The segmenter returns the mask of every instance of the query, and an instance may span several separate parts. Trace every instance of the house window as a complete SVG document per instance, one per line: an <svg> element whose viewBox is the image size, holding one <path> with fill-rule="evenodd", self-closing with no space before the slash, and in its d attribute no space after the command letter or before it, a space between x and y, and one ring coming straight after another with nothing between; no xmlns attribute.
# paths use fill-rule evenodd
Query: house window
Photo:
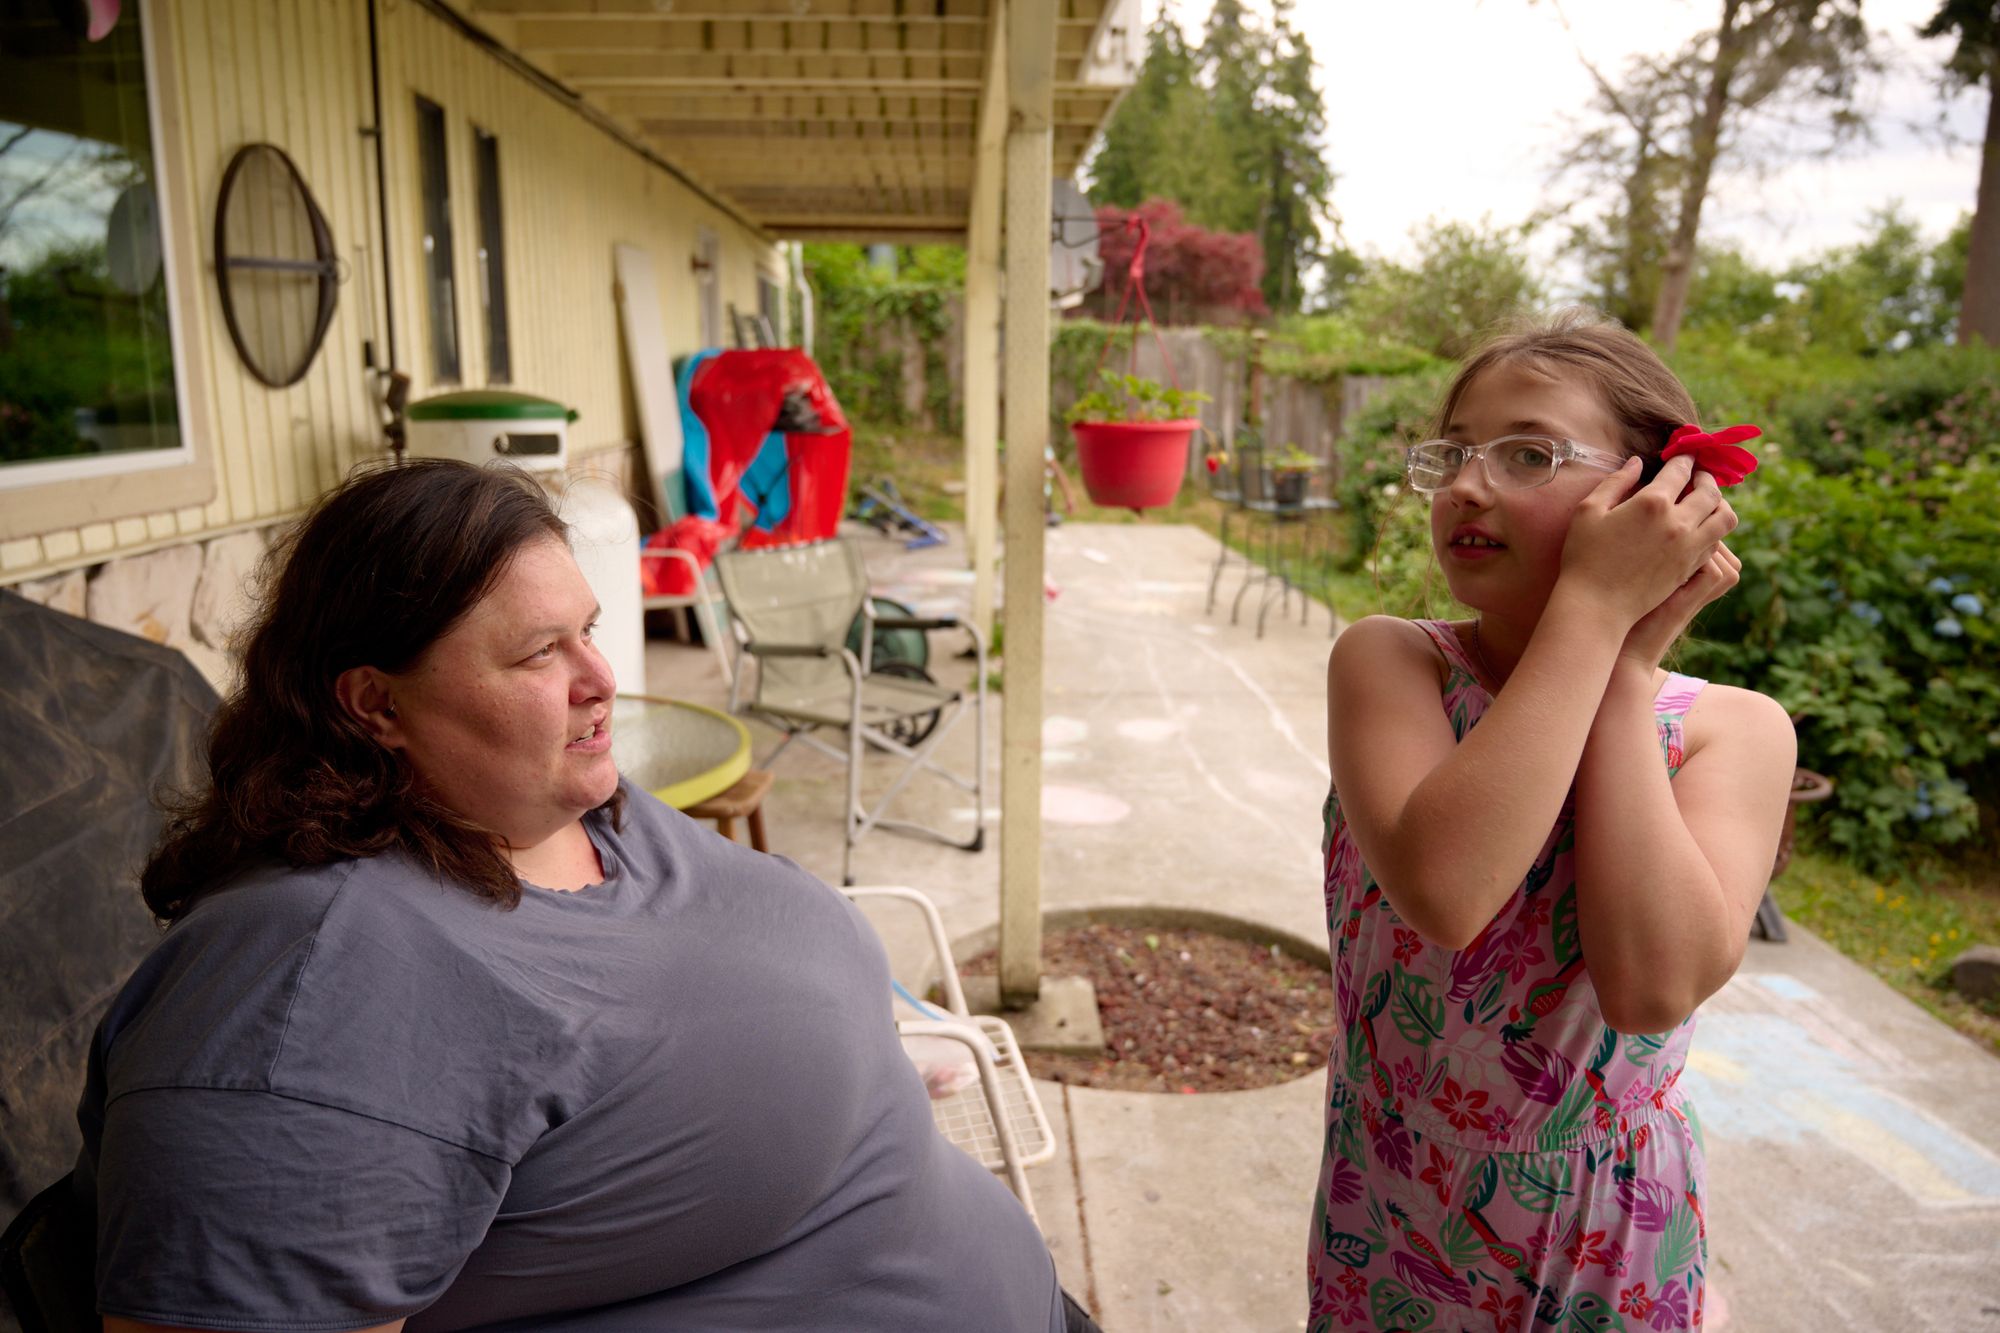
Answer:
<svg viewBox="0 0 2000 1333"><path fill-rule="evenodd" d="M511 354L508 333L507 300L498 142L495 136L475 129L475 160L477 175L479 238L477 253L482 310L485 319L488 383L510 383L511 379Z"/></svg>
<svg viewBox="0 0 2000 1333"><path fill-rule="evenodd" d="M423 215L423 237L433 376L440 382L457 382L460 378L458 333L456 325L449 178L445 116L443 108L421 96L415 98Z"/></svg>
<svg viewBox="0 0 2000 1333"><path fill-rule="evenodd" d="M766 346L779 346L784 328L784 318L782 292L780 285L769 276L760 274L758 278L758 296L759 312Z"/></svg>
<svg viewBox="0 0 2000 1333"><path fill-rule="evenodd" d="M85 32L86 7L0 5L0 133L0 488L12 489L188 463L191 456L182 439L166 253L169 249L155 159L142 6L133 5L94 42Z"/></svg>
<svg viewBox="0 0 2000 1333"><path fill-rule="evenodd" d="M694 267L697 277L697 291L700 343L703 348L719 348L723 346L723 316L720 279L721 249L718 235L711 228L701 227L698 232Z"/></svg>

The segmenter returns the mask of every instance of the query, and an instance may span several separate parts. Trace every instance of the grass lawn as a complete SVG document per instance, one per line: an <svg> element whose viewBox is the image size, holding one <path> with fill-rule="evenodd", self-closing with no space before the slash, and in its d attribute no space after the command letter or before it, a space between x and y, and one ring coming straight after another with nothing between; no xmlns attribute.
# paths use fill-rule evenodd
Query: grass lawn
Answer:
<svg viewBox="0 0 2000 1333"><path fill-rule="evenodd" d="M1774 888L1785 913L1951 1025L2000 1052L2000 1006L1975 1004L1950 988L1950 962L1970 943L2000 944L2000 887L1993 873L1948 867L1934 868L1891 883L1877 881L1829 857L1801 850ZM853 470L854 484L889 475L918 512L935 521L963 519L963 443L956 437L857 426ZM1081 522L1190 523L1213 535L1219 533L1224 506L1191 482L1170 507L1139 515L1090 505L1071 469L1078 508L1066 517ZM1372 576L1365 570L1331 573L1324 596L1346 621L1382 610ZM1280 545L1287 557L1297 554L1301 531L1280 527ZM1439 580L1431 614L1449 617L1454 609ZM1241 550L1242 524L1231 524L1231 545ZM1241 575L1234 569L1225 577L1226 592Z"/></svg>
<svg viewBox="0 0 2000 1333"><path fill-rule="evenodd" d="M1971 943L2000 944L2000 891L1982 877L1955 867L1935 868L1892 883L1879 882L1827 856L1801 852L1773 886L1786 917L1804 925L1938 1017L1992 1049L2000 1052L2000 1005L1974 1003L1950 988L1950 962Z"/></svg>

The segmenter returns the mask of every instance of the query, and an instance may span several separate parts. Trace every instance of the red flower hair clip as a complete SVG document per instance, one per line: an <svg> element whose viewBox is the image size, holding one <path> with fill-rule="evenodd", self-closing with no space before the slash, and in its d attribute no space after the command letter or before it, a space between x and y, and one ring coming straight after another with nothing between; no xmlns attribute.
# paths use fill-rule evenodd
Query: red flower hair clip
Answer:
<svg viewBox="0 0 2000 1333"><path fill-rule="evenodd" d="M1756 425L1740 424L1709 433L1702 432L1696 425L1688 424L1677 428L1660 456L1663 462L1682 455L1691 457L1697 469L1708 472L1721 488L1739 484L1759 465L1753 453L1740 447L1741 442L1759 437L1762 431Z"/></svg>

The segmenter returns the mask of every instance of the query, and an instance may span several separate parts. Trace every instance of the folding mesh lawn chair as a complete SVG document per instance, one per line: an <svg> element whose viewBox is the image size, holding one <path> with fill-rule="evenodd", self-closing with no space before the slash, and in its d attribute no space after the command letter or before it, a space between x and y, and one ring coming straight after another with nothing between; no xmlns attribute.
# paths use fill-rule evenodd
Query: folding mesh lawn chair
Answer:
<svg viewBox="0 0 2000 1333"><path fill-rule="evenodd" d="M1055 1154L1054 1135L1010 1026L996 1015L970 1015L939 913L925 894L902 886L872 886L844 890L851 899L898 901L918 909L923 916L943 999L942 1007L924 1002L898 983L893 983L900 998L898 1029L908 1053L924 1075L937 1128L947 1138L1004 1179L1033 1216L1034 1208L1024 1168L1051 1160Z"/></svg>
<svg viewBox="0 0 2000 1333"><path fill-rule="evenodd" d="M795 739L847 764L842 883L852 885L852 849L875 827L929 838L972 852L984 847L986 643L974 627L957 618L884 617L868 594L867 576L857 545L847 539L808 545L731 551L718 555L715 567L744 651L758 665L754 695L744 704L737 695L745 673L738 671L730 704L785 731L784 741L755 766L766 770ZM909 661L875 663L877 633L963 628L973 637L976 681L970 691L941 686ZM973 835L964 841L927 826L883 817L912 777L926 770L973 794ZM974 770L969 779L932 761L937 749L968 711L975 727ZM864 752L871 749L902 759L903 766L870 810L862 804L861 783ZM846 745L840 749L812 734L822 729L846 730ZM857 621L862 629L858 653L847 642Z"/></svg>

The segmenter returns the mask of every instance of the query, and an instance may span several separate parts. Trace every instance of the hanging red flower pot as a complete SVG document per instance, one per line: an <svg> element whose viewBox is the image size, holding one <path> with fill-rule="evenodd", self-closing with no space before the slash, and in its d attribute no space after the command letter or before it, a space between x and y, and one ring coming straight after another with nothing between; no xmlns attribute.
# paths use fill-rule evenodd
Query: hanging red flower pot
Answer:
<svg viewBox="0 0 2000 1333"><path fill-rule="evenodd" d="M1108 338L1097 359L1102 386L1078 399L1065 415L1077 442L1078 463L1087 493L1096 504L1138 510L1167 506L1174 500L1189 468L1189 440L1201 425L1193 410L1209 395L1181 389L1143 287L1143 260L1149 236L1146 220L1134 214L1124 224L1137 232L1126 289L1113 324L1120 324L1134 296L1153 330L1172 388L1135 373L1119 374L1103 367L1112 342ZM1136 368L1136 323L1128 371Z"/></svg>
<svg viewBox="0 0 2000 1333"><path fill-rule="evenodd" d="M1167 506L1175 499L1187 471L1190 439L1201 423L1194 418L1164 421L1076 421L1070 425L1076 440L1079 467L1087 493L1095 504L1137 510Z"/></svg>

